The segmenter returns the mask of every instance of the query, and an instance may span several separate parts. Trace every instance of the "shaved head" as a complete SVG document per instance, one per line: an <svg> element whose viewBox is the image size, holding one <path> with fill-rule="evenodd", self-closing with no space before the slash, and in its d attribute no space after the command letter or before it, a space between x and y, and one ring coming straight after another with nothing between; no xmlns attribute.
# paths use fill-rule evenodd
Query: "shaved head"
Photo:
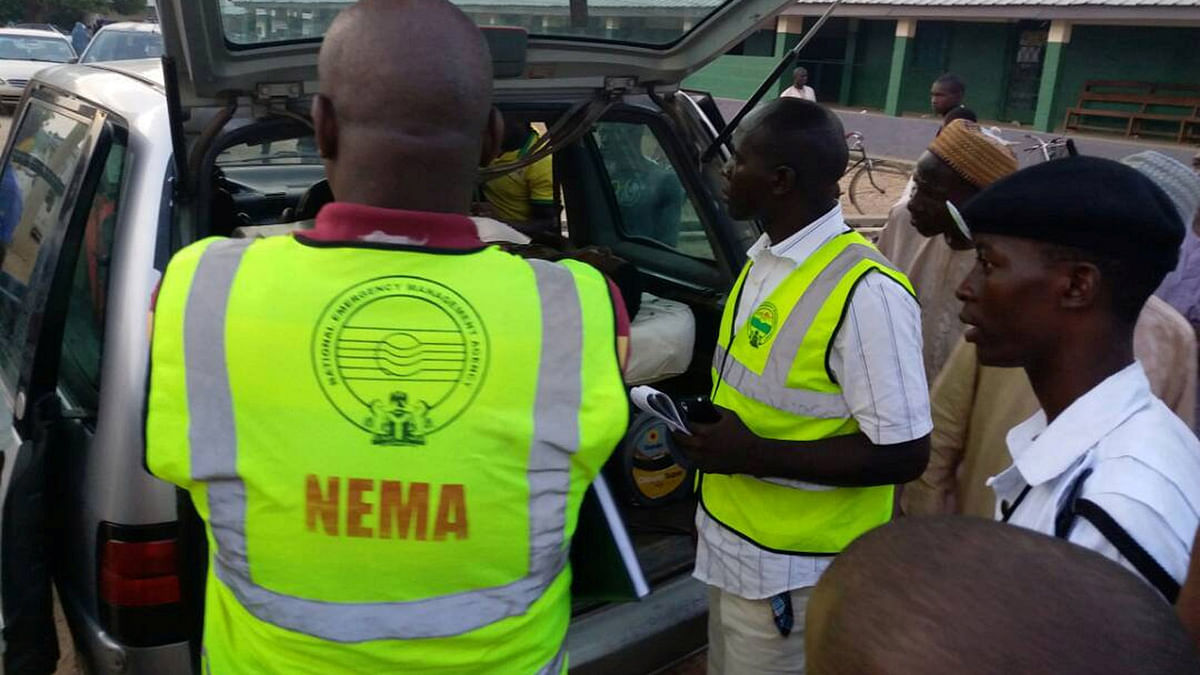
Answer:
<svg viewBox="0 0 1200 675"><path fill-rule="evenodd" d="M1061 675L1116 673L1182 674L1200 672L1200 661L1173 610L1153 588L1113 561L1084 548L1025 529L976 518L955 516L902 519L866 534L841 553L818 583L808 609L806 639L808 672L815 675L917 673L932 675L968 673L979 675L1052 672Z"/></svg>
<svg viewBox="0 0 1200 675"><path fill-rule="evenodd" d="M770 162L788 165L796 171L798 186L808 193L825 193L837 199L837 184L847 167L849 155L842 123L832 111L816 103L801 99L783 98L765 104L746 120L746 139Z"/></svg>
<svg viewBox="0 0 1200 675"><path fill-rule="evenodd" d="M319 60L320 92L312 109L318 140L336 198L394 208L439 211L466 210L477 168L498 142L499 117L491 114L492 60L482 33L462 11L445 0L362 0L339 14L324 38Z"/></svg>

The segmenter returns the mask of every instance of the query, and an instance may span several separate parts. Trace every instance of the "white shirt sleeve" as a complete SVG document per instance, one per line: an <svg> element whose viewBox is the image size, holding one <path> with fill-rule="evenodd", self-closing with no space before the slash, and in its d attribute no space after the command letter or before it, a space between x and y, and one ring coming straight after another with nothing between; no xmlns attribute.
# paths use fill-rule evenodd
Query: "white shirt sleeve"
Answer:
<svg viewBox="0 0 1200 675"><path fill-rule="evenodd" d="M1186 575L1189 560L1189 542L1182 541L1172 533L1172 529L1162 516L1146 505L1124 495L1108 493L1100 495L1084 494L1106 512L1181 585ZM1067 538L1071 542L1099 553L1117 562L1142 577L1133 564L1122 555L1115 545L1087 520L1077 515Z"/></svg>
<svg viewBox="0 0 1200 675"><path fill-rule="evenodd" d="M932 429L928 389L923 362L920 309L916 299L897 282L881 273L872 272L862 279L852 296L843 322L834 339L829 359L830 369L840 385L848 405L862 432L876 445L887 445L911 441L929 434Z"/></svg>

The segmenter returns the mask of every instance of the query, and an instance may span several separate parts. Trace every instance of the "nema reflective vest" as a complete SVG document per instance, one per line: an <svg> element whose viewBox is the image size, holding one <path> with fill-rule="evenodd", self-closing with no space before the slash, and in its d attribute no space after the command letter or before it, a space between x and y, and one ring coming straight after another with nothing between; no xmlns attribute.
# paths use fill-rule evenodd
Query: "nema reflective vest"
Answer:
<svg viewBox="0 0 1200 675"><path fill-rule="evenodd" d="M616 354L614 308L604 276L584 264L524 260L493 248L452 252L306 244L290 236L251 240L208 239L186 248L171 261L161 286L155 315L147 425L147 463L152 473L187 489L207 526L209 558L204 635L204 666L215 673L565 673L564 640L570 615L568 552L583 494L626 430L628 407Z"/></svg>
<svg viewBox="0 0 1200 675"><path fill-rule="evenodd" d="M735 412L753 433L764 439L807 441L856 433L859 428L828 365L828 353L856 286L871 271L887 275L913 293L910 283L861 235L849 231L830 240L795 269L752 313L745 325L733 330L737 306L751 263L743 269L724 312L714 359L714 403ZM778 552L821 555L837 553L862 533L891 519L894 487L825 488L738 474L704 474L701 481L701 505L713 519L764 549Z"/></svg>

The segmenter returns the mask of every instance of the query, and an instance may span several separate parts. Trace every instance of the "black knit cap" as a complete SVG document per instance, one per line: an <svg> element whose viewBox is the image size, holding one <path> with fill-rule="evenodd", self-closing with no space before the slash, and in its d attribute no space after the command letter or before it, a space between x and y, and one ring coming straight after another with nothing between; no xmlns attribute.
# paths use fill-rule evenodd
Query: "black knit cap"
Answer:
<svg viewBox="0 0 1200 675"><path fill-rule="evenodd" d="M1150 266L1164 274L1175 268L1185 233L1185 228L1172 201L1156 184L1136 170L1111 160L1081 156L1045 162L1017 172L991 185L965 204L962 215L971 232L1012 236L1072 247L1124 261Z"/></svg>

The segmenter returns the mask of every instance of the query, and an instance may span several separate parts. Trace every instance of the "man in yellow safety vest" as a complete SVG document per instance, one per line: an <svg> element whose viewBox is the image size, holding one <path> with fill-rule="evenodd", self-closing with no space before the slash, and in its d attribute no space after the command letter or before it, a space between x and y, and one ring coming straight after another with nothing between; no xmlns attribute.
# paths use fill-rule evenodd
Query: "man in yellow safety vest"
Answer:
<svg viewBox="0 0 1200 675"><path fill-rule="evenodd" d="M564 640L570 616L568 552L583 494L625 431L628 410L615 342L628 331L623 306L602 274L582 263L527 261L483 244L467 215L478 168L494 157L503 130L499 115L491 110L491 59L482 34L465 14L444 0L364 0L341 13L326 36L320 56L320 91L312 108L316 139L337 201L323 208L312 231L262 239L205 239L178 252L165 273L155 312L147 434L147 463L153 473L188 490L207 528L210 555L204 633L205 673L566 673Z"/></svg>
<svg viewBox="0 0 1200 675"><path fill-rule="evenodd" d="M694 576L710 585L710 674L799 673L804 669L804 612L809 594L831 559L855 537L892 518L894 485L919 476L927 460L931 423L922 354L919 308L909 283L869 242L846 225L838 201L838 182L849 160L842 125L832 112L812 102L789 98L773 101L751 116L734 136L735 151L726 169L728 206L731 217L761 221L766 233L748 252L749 259L729 297L717 338L712 399L721 417L716 424L697 424L694 436L678 436L679 443L702 471L697 525L700 535Z"/></svg>

